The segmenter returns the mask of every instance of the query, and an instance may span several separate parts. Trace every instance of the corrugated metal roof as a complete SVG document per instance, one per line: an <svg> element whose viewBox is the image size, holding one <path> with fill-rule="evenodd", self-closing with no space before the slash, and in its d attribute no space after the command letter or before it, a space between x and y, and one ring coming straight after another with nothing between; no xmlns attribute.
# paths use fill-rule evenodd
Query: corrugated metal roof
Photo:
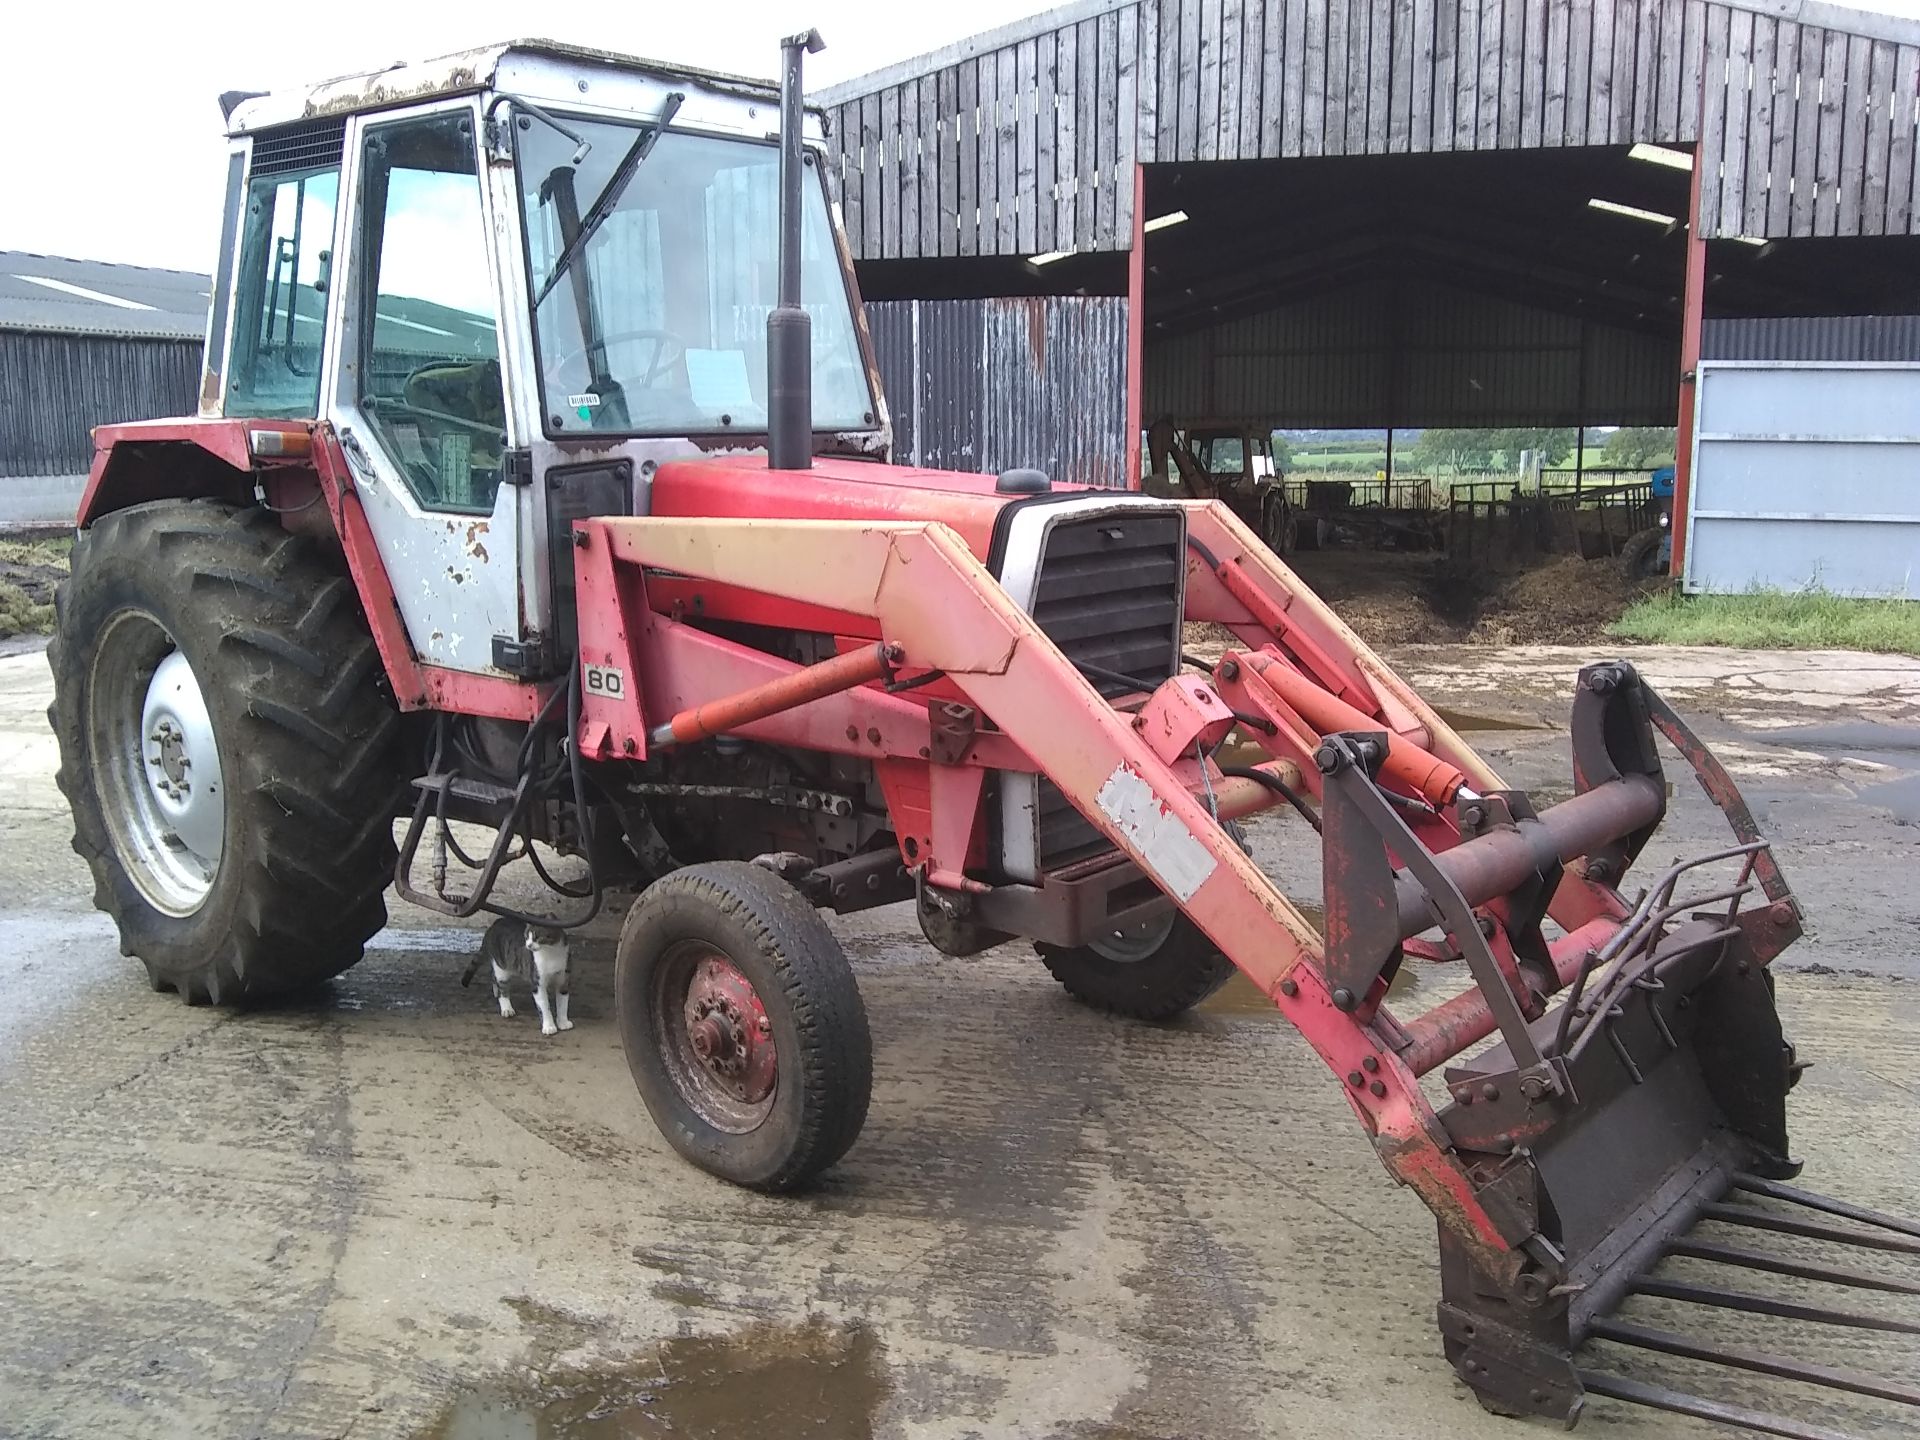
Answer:
<svg viewBox="0 0 1920 1440"><path fill-rule="evenodd" d="M0 330L192 339L204 337L211 280L201 274L0 250Z"/></svg>

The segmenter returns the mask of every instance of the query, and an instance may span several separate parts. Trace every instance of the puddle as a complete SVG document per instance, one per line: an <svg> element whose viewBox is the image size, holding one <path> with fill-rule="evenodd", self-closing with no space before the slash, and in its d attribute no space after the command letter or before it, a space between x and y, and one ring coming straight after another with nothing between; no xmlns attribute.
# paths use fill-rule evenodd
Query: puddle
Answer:
<svg viewBox="0 0 1920 1440"><path fill-rule="evenodd" d="M1920 826L1920 774L1876 785L1860 791L1860 798L1868 803L1890 810L1897 823L1910 826Z"/></svg>
<svg viewBox="0 0 1920 1440"><path fill-rule="evenodd" d="M1862 760L1897 771L1920 770L1920 727L1869 721L1845 721L1833 723L1746 732L1746 739L1765 745L1820 751L1833 758ZM1913 775L1863 787L1857 795L1865 803L1890 810L1898 824L1920 827L1920 775Z"/></svg>
<svg viewBox="0 0 1920 1440"><path fill-rule="evenodd" d="M1224 985L1195 1008L1199 1012L1211 1014L1266 1016L1277 1020L1282 1016L1268 997L1242 972L1236 970ZM1321 906L1297 902L1295 907L1308 922L1317 929L1323 929L1325 919Z"/></svg>
<svg viewBox="0 0 1920 1440"><path fill-rule="evenodd" d="M729 1336L669 1338L644 1357L623 1364L581 1369L554 1368L526 1382L502 1381L478 1387L455 1402L415 1440L637 1440L669 1435L688 1440L758 1440L762 1436L871 1440L874 1416L888 1391L880 1344L865 1327L842 1328L816 1321L797 1327L755 1325Z"/></svg>

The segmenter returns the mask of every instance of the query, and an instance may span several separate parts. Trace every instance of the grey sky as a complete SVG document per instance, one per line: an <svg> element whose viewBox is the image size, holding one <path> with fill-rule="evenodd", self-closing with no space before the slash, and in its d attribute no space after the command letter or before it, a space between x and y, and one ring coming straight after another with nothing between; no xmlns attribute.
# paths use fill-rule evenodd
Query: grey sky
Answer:
<svg viewBox="0 0 1920 1440"><path fill-rule="evenodd" d="M71 10L47 0L19 0L8 20L8 43L0 53L0 92L7 96L15 131L0 152L0 248L183 269L211 269L224 156L216 97L222 90L282 87L529 34L717 68L772 75L778 36L813 23L830 46L808 63L811 85L848 78L1046 8L1029 0L969 0L965 5L874 0L654 0L555 10L517 0L464 0L458 5L418 5L405 0L339 0L315 8L266 5L257 0L183 0L165 5L109 0ZM1920 0L1881 0L1874 9L1920 16Z"/></svg>
<svg viewBox="0 0 1920 1440"><path fill-rule="evenodd" d="M0 48L0 85L15 121L14 136L0 151L0 248L200 271L211 270L225 153L216 95L228 89L273 89L529 34L690 64L770 76L777 70L777 39L809 24L820 28L829 48L808 61L809 88L854 76L1042 9L1032 0L971 0L965 5L878 3L874 0L629 0L621 4L554 8L506 0L463 0L459 5L418 5L406 0L343 0L307 7L203 0L157 5L111 0L70 11L61 5L23 0L7 18L8 44Z"/></svg>

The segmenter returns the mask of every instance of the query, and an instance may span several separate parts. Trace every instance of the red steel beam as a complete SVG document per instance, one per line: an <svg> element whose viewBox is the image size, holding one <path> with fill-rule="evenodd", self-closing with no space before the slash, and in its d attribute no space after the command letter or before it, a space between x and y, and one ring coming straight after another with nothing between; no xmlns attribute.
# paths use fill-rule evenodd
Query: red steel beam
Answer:
<svg viewBox="0 0 1920 1440"><path fill-rule="evenodd" d="M1145 218L1144 167L1136 163L1133 167L1133 220L1128 265L1128 290L1126 408L1127 433L1125 451L1127 471L1123 488L1139 491L1142 484L1141 448L1145 306L1144 222Z"/></svg>
<svg viewBox="0 0 1920 1440"><path fill-rule="evenodd" d="M1692 456L1698 397L1698 375L1702 338L1707 247L1701 223L1702 173L1706 161L1704 145L1696 147L1691 179L1683 298L1681 370L1675 453L1675 486L1670 524L1671 540L1670 574L1676 578L1683 574L1688 531L1687 520L1691 505Z"/></svg>

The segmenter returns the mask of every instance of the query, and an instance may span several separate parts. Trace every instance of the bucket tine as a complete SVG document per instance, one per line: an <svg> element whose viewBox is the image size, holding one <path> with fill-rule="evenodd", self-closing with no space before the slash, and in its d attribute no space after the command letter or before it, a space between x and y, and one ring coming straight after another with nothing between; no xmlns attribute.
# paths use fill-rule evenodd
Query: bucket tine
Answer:
<svg viewBox="0 0 1920 1440"><path fill-rule="evenodd" d="M1773 1213L1748 1204L1715 1202L1702 1207L1700 1218L1884 1251L1920 1255L1920 1240L1893 1234L1876 1234Z"/></svg>
<svg viewBox="0 0 1920 1440"><path fill-rule="evenodd" d="M1700 1240L1689 1237L1672 1240L1665 1246L1666 1254L1731 1265L1798 1278L1900 1294L1920 1295L1920 1281L1844 1267L1827 1266L1713 1241Z"/></svg>
<svg viewBox="0 0 1920 1440"><path fill-rule="evenodd" d="M1920 1223L1821 1195L1790 1185L1745 1173L1737 1173L1733 1179L1734 1188L1754 1194L1789 1202L1839 1217L1892 1230L1920 1240Z"/></svg>
<svg viewBox="0 0 1920 1440"><path fill-rule="evenodd" d="M1589 1333L1599 1338L1675 1356L1833 1388L1920 1407L1920 1388L1855 1370L1813 1364L1777 1354L1731 1345L1716 1345L1609 1317L1591 1320Z"/></svg>
<svg viewBox="0 0 1920 1440"><path fill-rule="evenodd" d="M1642 1277L1632 1284L1633 1293L1796 1320L1909 1334L1920 1334L1920 1322L1862 1314L1684 1281L1655 1277Z"/></svg>
<svg viewBox="0 0 1920 1440"><path fill-rule="evenodd" d="M1828 1428L1791 1420L1776 1415L1675 1390L1623 1376L1581 1370L1579 1379L1588 1392L1713 1422L1731 1425L1789 1440L1853 1440L1852 1436Z"/></svg>

